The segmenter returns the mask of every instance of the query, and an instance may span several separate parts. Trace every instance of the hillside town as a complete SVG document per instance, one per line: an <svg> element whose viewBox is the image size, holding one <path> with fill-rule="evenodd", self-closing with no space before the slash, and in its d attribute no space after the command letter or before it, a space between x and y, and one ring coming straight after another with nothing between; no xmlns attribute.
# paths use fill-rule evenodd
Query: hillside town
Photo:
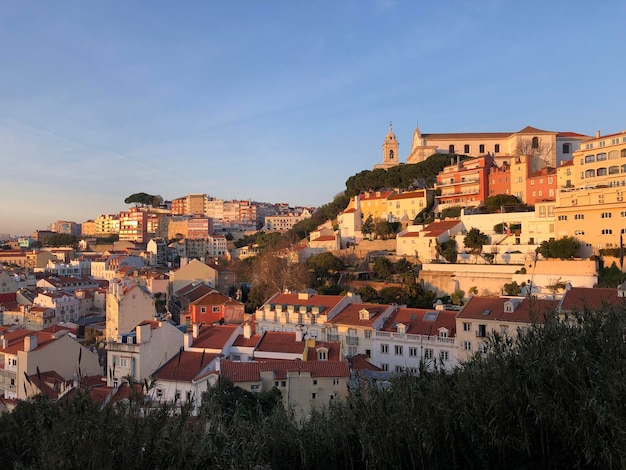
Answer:
<svg viewBox="0 0 626 470"><path fill-rule="evenodd" d="M368 175L390 174L441 157L447 162L430 183L422 177L394 185L368 184L348 196L338 213L307 230L305 238L292 239L298 228L321 212L319 208L223 199L193 193L171 200L139 193L127 198L134 207L81 222L58 220L26 237L4 234L0 254L0 393L5 411L41 393L54 401L75 394L81 386L102 406L125 400L138 384L150 404L190 404L195 414L200 409L203 392L225 377L244 390L258 392L279 389L284 406L306 417L359 387L364 379L384 385L396 374L418 374L421 369L451 371L477 355L486 354L488 340L493 333L514 336L522 329L544 322L548 316L625 305L623 234L626 229L626 133L585 135L526 127L514 132L428 134L416 127L406 161L400 162L400 145L391 125L382 143L382 160ZM281 284L268 282L260 271L243 277L241 266L271 254L288 271ZM258 243L267 234L286 235L278 245ZM297 266L308 270L307 282L294 282ZM268 288L255 302L251 293L263 281ZM420 298L399 295L410 290L420 293Z"/></svg>

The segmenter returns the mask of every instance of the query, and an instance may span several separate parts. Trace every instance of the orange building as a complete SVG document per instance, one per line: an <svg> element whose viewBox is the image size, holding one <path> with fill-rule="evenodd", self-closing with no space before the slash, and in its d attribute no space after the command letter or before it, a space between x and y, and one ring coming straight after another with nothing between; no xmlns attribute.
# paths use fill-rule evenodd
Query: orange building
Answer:
<svg viewBox="0 0 626 470"><path fill-rule="evenodd" d="M457 205L470 206L479 206L488 196L489 173L494 165L494 161L492 155L486 155L479 157L462 161L457 158L456 162L444 168L437 176L437 189L441 189L441 194L436 197L441 205L453 206Z"/></svg>

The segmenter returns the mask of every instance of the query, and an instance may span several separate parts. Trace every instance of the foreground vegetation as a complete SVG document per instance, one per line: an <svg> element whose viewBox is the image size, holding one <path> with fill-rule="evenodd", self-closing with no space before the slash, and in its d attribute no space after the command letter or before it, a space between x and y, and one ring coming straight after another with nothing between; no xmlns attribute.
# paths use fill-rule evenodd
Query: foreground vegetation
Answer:
<svg viewBox="0 0 626 470"><path fill-rule="evenodd" d="M531 327L517 340L492 336L489 355L475 359L451 374L422 370L420 376L399 376L388 387L364 386L350 397L298 424L292 415L282 409L276 391L254 396L225 382L206 395L200 417L192 418L184 411L174 418L167 407L152 411L142 418L140 401L101 410L83 394L58 405L42 398L20 404L14 412L0 417L0 450L5 468L305 468L309 469L364 468L625 468L626 464L626 343L624 337L626 318L625 311L608 309L600 313L575 316L564 320L550 319L544 328Z"/></svg>

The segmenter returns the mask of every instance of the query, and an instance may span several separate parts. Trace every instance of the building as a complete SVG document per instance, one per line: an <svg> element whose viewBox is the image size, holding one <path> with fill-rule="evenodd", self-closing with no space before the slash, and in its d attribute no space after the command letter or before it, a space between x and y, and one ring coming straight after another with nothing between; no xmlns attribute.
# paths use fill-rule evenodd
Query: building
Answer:
<svg viewBox="0 0 626 470"><path fill-rule="evenodd" d="M105 237L116 234L119 234L120 230L120 216L117 214L103 214L94 219L95 229L95 235Z"/></svg>
<svg viewBox="0 0 626 470"><path fill-rule="evenodd" d="M35 332L24 329L10 331L4 328L0 335L0 391L6 399L24 399L37 393L31 386L26 377L41 372L54 371L65 380L73 380L79 367L83 375L94 375L102 372L97 355L79 344L76 340L69 336L67 330L61 330L55 333L44 331Z"/></svg>
<svg viewBox="0 0 626 470"><path fill-rule="evenodd" d="M119 241L131 241L141 243L147 242L148 230L148 213L145 208L137 207L132 207L127 211L119 213L119 222L120 226L119 233Z"/></svg>
<svg viewBox="0 0 626 470"><path fill-rule="evenodd" d="M408 256L415 257L424 262L429 262L439 259L437 247L451 238L461 233L464 228L462 221L455 219L436 221L426 226L422 225L416 225L408 226L407 229L397 234L396 241L396 252L398 256Z"/></svg>
<svg viewBox="0 0 626 470"><path fill-rule="evenodd" d="M259 392L268 391L274 387L280 390L284 406L288 409L293 409L302 417L310 416L312 410L327 407L333 400L347 397L350 374L349 366L347 361L300 361L280 360L282 361L244 362L221 361L219 374L228 378L236 385L248 391Z"/></svg>
<svg viewBox="0 0 626 470"><path fill-rule="evenodd" d="M108 339L106 344L107 356L107 386L116 387L130 378L135 382L143 383L145 379L149 380L154 372L180 351L184 344L185 333L182 329L169 323L151 320L153 321L142 321L127 332L119 335L114 339Z"/></svg>
<svg viewBox="0 0 626 470"><path fill-rule="evenodd" d="M391 221L407 224L412 221L424 210L429 206L429 203L433 201L434 193L426 189L422 189L411 191L399 191L390 195L387 201L389 214Z"/></svg>
<svg viewBox="0 0 626 470"><path fill-rule="evenodd" d="M169 275L173 293L186 285L197 281L206 283L215 289L224 294L228 293L230 287L236 284L234 272L218 264L206 264L201 261L194 259Z"/></svg>
<svg viewBox="0 0 626 470"><path fill-rule="evenodd" d="M529 297L486 297L472 296L456 317L456 325L459 361L464 362L476 353L485 353L487 345L486 341L488 336L494 332L504 335L516 335L518 328L526 328L532 324L543 324L547 315L556 310L559 301Z"/></svg>
<svg viewBox="0 0 626 470"><path fill-rule="evenodd" d="M574 152L572 164L558 169L558 183L557 201L555 209L556 219L556 238L573 235L584 244L583 256L598 254L601 249L620 247L620 236L625 232L626 210L624 199L626 191L626 130L618 133L603 136L598 133L596 137L583 142L581 149Z"/></svg>
<svg viewBox="0 0 626 470"><path fill-rule="evenodd" d="M244 304L233 299L216 291L213 291L190 303L185 311L180 314L180 323L190 326L194 324L233 323L241 324L244 319Z"/></svg>
<svg viewBox="0 0 626 470"><path fill-rule="evenodd" d="M444 168L437 176L437 181L436 188L440 190L441 194L435 198L438 200L440 210L446 207L459 206L478 206L485 201L489 194L488 185L490 171L495 164L492 155L487 155L467 160L461 160L456 156L456 162Z"/></svg>
<svg viewBox="0 0 626 470"><path fill-rule="evenodd" d="M383 163L374 165L374 169L387 169L396 166L400 165L399 158L399 143L394 133L393 132L392 125L390 122L389 130L382 145L383 159Z"/></svg>
<svg viewBox="0 0 626 470"><path fill-rule="evenodd" d="M80 225L75 222L71 221L63 221L59 220L52 223L50 227L50 230L57 233L66 234L78 237L81 233L81 229Z"/></svg>
<svg viewBox="0 0 626 470"><path fill-rule="evenodd" d="M444 310L440 305L438 309L395 308L392 314L387 318L382 326L373 333L372 362L383 370L396 373L409 372L416 375L422 366L432 370L436 367L440 367L446 370L450 370L458 365L458 357L456 337L456 316L457 312Z"/></svg>
<svg viewBox="0 0 626 470"><path fill-rule="evenodd" d="M107 341L116 341L119 335L131 332L136 326L143 321L152 321L155 317L155 305L154 298L145 287L130 279L125 278L123 279L114 279L110 281L106 299L106 337Z"/></svg>

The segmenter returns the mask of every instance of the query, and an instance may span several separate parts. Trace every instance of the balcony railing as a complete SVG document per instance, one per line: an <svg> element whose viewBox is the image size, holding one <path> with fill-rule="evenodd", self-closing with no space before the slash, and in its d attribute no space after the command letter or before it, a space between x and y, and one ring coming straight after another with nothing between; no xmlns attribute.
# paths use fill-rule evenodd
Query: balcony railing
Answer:
<svg viewBox="0 0 626 470"><path fill-rule="evenodd" d="M357 337L351 336L347 336L346 339L346 343L350 345L358 345L359 341L359 338Z"/></svg>
<svg viewBox="0 0 626 470"><path fill-rule="evenodd" d="M327 341L339 341L339 336L338 334L334 334L328 333L327 336Z"/></svg>

